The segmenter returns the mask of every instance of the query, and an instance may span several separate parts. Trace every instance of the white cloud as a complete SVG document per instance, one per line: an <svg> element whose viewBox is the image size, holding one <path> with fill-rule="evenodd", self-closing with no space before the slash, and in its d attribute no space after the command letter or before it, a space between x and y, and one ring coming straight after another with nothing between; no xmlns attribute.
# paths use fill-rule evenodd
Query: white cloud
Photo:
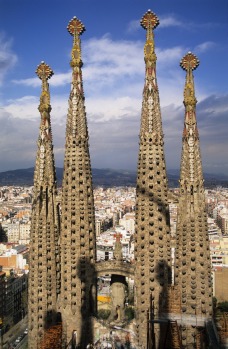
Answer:
<svg viewBox="0 0 228 349"><path fill-rule="evenodd" d="M176 27L184 27L184 23L183 23L172 15L169 15L165 16L159 16L159 28ZM129 22L127 29L128 34L129 33L132 33L140 29L140 21L138 18L137 20L133 20Z"/></svg>
<svg viewBox="0 0 228 349"><path fill-rule="evenodd" d="M194 50L194 52L199 53L203 53L208 50L213 49L216 45L215 43L211 41L207 41L207 42L202 43L196 46Z"/></svg>
<svg viewBox="0 0 228 349"><path fill-rule="evenodd" d="M130 21L127 27L127 32L129 33L133 33L139 29L140 27L140 22L137 18L137 20L134 20Z"/></svg>
<svg viewBox="0 0 228 349"><path fill-rule="evenodd" d="M137 68L138 64L138 56L143 55L143 43L139 41L123 41L125 40L114 41L107 35L99 39L93 38L84 43L83 54L84 59L87 63L87 64L99 66L105 64L106 67L111 68L117 67L121 68L121 72L128 74L134 72L131 67ZM123 64L128 63L129 64Z"/></svg>
<svg viewBox="0 0 228 349"><path fill-rule="evenodd" d="M56 87L68 84L70 84L72 77L72 71L68 71L67 73L58 73L54 74L50 81L50 86Z"/></svg>
<svg viewBox="0 0 228 349"><path fill-rule="evenodd" d="M2 110L13 118L20 120L28 120L32 121L40 119L40 114L38 110L39 102L39 96L25 96L19 99L9 100ZM65 119L67 112L68 100L68 96L64 95L58 96L60 95L51 95L51 104L52 108L51 115L52 123L61 125L65 123Z"/></svg>
<svg viewBox="0 0 228 349"><path fill-rule="evenodd" d="M169 65L167 64L171 65L173 62L177 63L180 59L184 52L185 48L177 46L178 47L167 48L169 49L163 49L157 48L156 51L158 58L159 63Z"/></svg>
<svg viewBox="0 0 228 349"><path fill-rule="evenodd" d="M18 119L32 120L36 117L35 115L39 113L37 109L39 101L37 97L33 96L25 96L19 99L9 100L8 103L4 108L5 111L14 117Z"/></svg>
<svg viewBox="0 0 228 349"><path fill-rule="evenodd" d="M114 121L118 122L118 120L122 119L126 119L135 113L140 114L141 104L141 98L136 99L129 96L125 96L116 98L109 97L105 98L100 97L99 99L89 98L86 101L86 109L88 114L88 118L94 123L103 123L109 121Z"/></svg>
<svg viewBox="0 0 228 349"><path fill-rule="evenodd" d="M144 82L145 66L144 64L143 49L144 42L138 41L114 41L107 35L99 39L94 38L84 42L82 59L85 64L83 68L83 72L84 88L86 96L92 96L99 99L99 96L107 96L118 97L122 95L123 97L131 95L136 96L141 96L142 87ZM158 77L162 76L171 80L174 76L178 76L179 60L187 50L182 47L179 46L166 49L156 48L156 52L158 57ZM66 73L57 73L50 79L49 83L51 88L59 87L65 85L69 86L71 78L71 70ZM14 83L28 86L37 87L41 85L39 78L29 78L21 80L14 80Z"/></svg>
<svg viewBox="0 0 228 349"><path fill-rule="evenodd" d="M41 85L40 80L37 78L29 78L27 79L21 79L17 80L13 79L12 82L13 83L17 85L22 85L32 87L37 87Z"/></svg>
<svg viewBox="0 0 228 349"><path fill-rule="evenodd" d="M169 16L162 16L160 17L160 21L159 28L164 28L176 26L174 27L184 27L184 23L183 23L177 19L173 16L171 15L167 15Z"/></svg>
<svg viewBox="0 0 228 349"><path fill-rule="evenodd" d="M66 73L60 73L54 74L50 80L49 81L50 86L57 87L64 85L69 84L71 80L72 72L70 71ZM12 80L13 83L17 85L21 85L33 87L35 88L41 86L41 83L39 78L38 77L34 77L34 78L23 79L17 80Z"/></svg>
<svg viewBox="0 0 228 349"><path fill-rule="evenodd" d="M143 42L125 41L114 41L107 35L98 40L94 38L83 43L82 59L84 63L83 72L83 79L89 86L89 90L95 92L107 87L111 88L116 84L120 84L120 80L124 80L125 78L132 79L143 74L144 70L143 61ZM70 84L72 71L68 71L67 73L55 73L49 82L51 87L57 87ZM29 79L13 80L13 83L27 86L36 87L40 86L40 80L37 78L27 78Z"/></svg>
<svg viewBox="0 0 228 349"><path fill-rule="evenodd" d="M141 97L135 98L129 96L103 99L100 95L100 99L86 98L86 106L90 143L91 162L93 167L105 167L129 169L135 170L137 165L138 143L138 137L140 126L141 105L142 101ZM38 110L38 99L32 96L28 96L0 109L0 120L1 124L0 133L1 144L0 163L4 164L5 168L1 167L2 171L7 169L32 167L34 165L40 118ZM227 96L210 96L197 104L197 116L202 152L203 164L206 171L223 172L227 160L227 139L226 130L228 105L227 104ZM181 141L184 119L184 108L183 103L164 104L161 110L162 115L167 168L179 168L181 151ZM52 98L52 108L51 115L55 158L57 166L63 167L67 105L68 96L54 96ZM174 100L174 93L171 88L172 96ZM166 101L173 99L167 97Z"/></svg>
<svg viewBox="0 0 228 349"><path fill-rule="evenodd" d="M24 168L33 166L35 159L35 150L36 146L37 128L38 124L33 121L28 120L18 119L2 108L0 111L0 122L2 126L0 129L1 149L0 158L1 167L1 171L12 169L20 168Z"/></svg>
<svg viewBox="0 0 228 349"><path fill-rule="evenodd" d="M143 51L144 41L114 41L107 35L99 39L93 39L83 42L82 56L84 64L83 71L84 88L86 98L85 102L90 138L92 167L107 167L136 169L138 146L138 139L145 70ZM40 88L36 95L25 96L19 99L9 100L0 111L0 117L3 121L0 130L0 138L3 144L0 155L0 163L4 163L5 169L31 167L34 163L40 118L38 109L41 84L39 77L13 81L15 84ZM181 145L181 138L184 118L183 93L185 74L179 67L179 61L189 49L181 46L166 49L156 48L158 58L157 67L157 73L162 111L163 126L165 135L166 160L169 168L179 168ZM57 72L49 81L50 85L52 110L51 115L54 149L57 166L63 166L63 161L65 138L65 130L71 74L71 70L65 73ZM205 115L205 122L200 117L200 134L202 138L204 155L207 169L216 157L216 153L209 145L212 138L214 143L213 148L225 155L222 146L221 139L224 135L219 128L214 127L219 119L223 130L225 130L225 121L222 117L227 111L227 104L218 97L210 99L206 90L201 90L197 95L197 99L201 101L198 105L209 115L210 127L208 125L208 116ZM210 49L212 43L206 42L198 46L198 50ZM67 92L58 93L58 88L67 85ZM223 167L224 162L219 164L217 160L217 166ZM206 136L210 134L210 140Z"/></svg>
<svg viewBox="0 0 228 349"><path fill-rule="evenodd" d="M3 82L3 80L6 74L17 62L17 58L16 54L13 53L11 49L12 44L12 40L7 39L3 33L0 33L0 86Z"/></svg>

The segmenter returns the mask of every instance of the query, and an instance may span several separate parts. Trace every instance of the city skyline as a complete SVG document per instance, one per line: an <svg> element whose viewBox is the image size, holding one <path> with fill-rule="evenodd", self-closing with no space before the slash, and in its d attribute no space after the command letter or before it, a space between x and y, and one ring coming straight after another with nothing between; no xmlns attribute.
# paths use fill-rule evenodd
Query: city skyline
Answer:
<svg viewBox="0 0 228 349"><path fill-rule="evenodd" d="M184 115L183 94L185 76L178 65L183 55L190 51L198 55L201 64L195 73L195 86L198 103L196 108L204 172L224 173L228 170L227 151L228 142L226 133L228 102L228 96L224 77L227 72L227 60L228 46L226 40L228 6L225 0L215 4L214 1L192 1L186 8L182 1L176 0L171 3L164 1L157 2L132 0L116 1L105 1L79 0L76 7L72 0L60 1L36 1L0 1L0 58L0 117L1 121L0 134L1 139L0 172L13 169L32 167L35 161L36 147L40 118L38 109L40 92L40 81L35 74L36 67L43 60L53 68L54 74L50 82L51 103L52 107L51 116L56 166L63 167L66 116L68 107L69 85L71 78L70 58L71 40L66 28L72 17L76 15L84 24L87 30L81 37L85 101L90 139L90 150L92 167L136 170L142 97L144 82L144 70L143 49L146 33L140 26L140 19L149 8L160 18L160 24L155 31L155 44L157 56L157 73L163 124L167 169L179 168Z"/></svg>

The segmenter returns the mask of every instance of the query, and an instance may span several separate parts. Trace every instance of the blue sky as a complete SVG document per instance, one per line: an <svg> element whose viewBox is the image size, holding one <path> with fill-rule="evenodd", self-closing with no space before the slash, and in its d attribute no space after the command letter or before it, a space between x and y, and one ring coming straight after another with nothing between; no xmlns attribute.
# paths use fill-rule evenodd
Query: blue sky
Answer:
<svg viewBox="0 0 228 349"><path fill-rule="evenodd" d="M194 73L197 101L197 115L204 172L228 174L228 138L227 134L228 118L228 39L228 0L222 0L171 0L42 0L0 0L0 172L8 170L34 166L40 116L38 110L41 83L35 73L37 65L43 60L50 65L55 74L50 80L50 86L52 110L51 115L56 166L63 167L66 119L70 89L71 71L69 63L72 40L66 28L73 16L77 16L85 25L86 30L81 37L82 45L83 75L86 107L90 139L90 151L92 167L136 170L137 162L140 119L145 69L143 53L146 32L140 25L140 19L149 8L159 17L160 24L155 30L155 46L158 59L157 64L157 73L162 115L167 169L178 169L180 165L181 143L184 116L183 93L185 73L179 66L180 59L190 50L200 59L200 65Z"/></svg>

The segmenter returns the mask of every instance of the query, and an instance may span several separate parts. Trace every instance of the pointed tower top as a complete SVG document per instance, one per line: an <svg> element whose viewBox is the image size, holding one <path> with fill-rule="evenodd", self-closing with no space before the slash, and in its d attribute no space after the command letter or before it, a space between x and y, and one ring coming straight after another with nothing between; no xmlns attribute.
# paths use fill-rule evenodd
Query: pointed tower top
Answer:
<svg viewBox="0 0 228 349"><path fill-rule="evenodd" d="M180 63L181 68L186 71L186 78L184 92L184 105L187 106L191 107L196 105L197 101L195 95L194 80L193 73L191 72L197 68L199 64L199 60L196 55L195 56L192 52L188 52L182 59ZM195 118L195 112L191 114L191 118Z"/></svg>
<svg viewBox="0 0 228 349"><path fill-rule="evenodd" d="M149 9L144 15L141 20L140 23L143 28L147 30L151 29L155 29L159 24L159 20L157 16Z"/></svg>
<svg viewBox="0 0 228 349"><path fill-rule="evenodd" d="M150 65L155 65L156 61L156 56L154 46L154 36L153 29L154 29L158 26L159 22L159 20L157 16L150 10L148 10L144 15L141 20L140 23L143 28L147 30L146 38L146 42L144 46L144 59L146 64L152 66Z"/></svg>
<svg viewBox="0 0 228 349"><path fill-rule="evenodd" d="M182 69L188 71L188 70L192 70L192 71L196 69L199 65L199 58L198 60L197 56L190 52L188 52L182 59L180 62L180 67L181 65Z"/></svg>
<svg viewBox="0 0 228 349"><path fill-rule="evenodd" d="M40 98L40 104L38 108L40 112L41 113L42 113L45 111L49 113L51 110L50 99L49 86L47 81L49 80L54 73L50 66L48 65L43 61L37 66L36 72L37 76L42 80L42 90ZM48 116L46 113L45 115L46 119ZM42 117L44 117L43 113L42 115Z"/></svg>
<svg viewBox="0 0 228 349"><path fill-rule="evenodd" d="M81 53L81 47L80 40L79 36L85 31L85 27L81 21L76 17L73 17L73 19L69 21L69 23L67 27L68 32L73 36L73 47L71 53L72 60L71 60L70 64L72 68L76 67L80 67L82 66Z"/></svg>
<svg viewBox="0 0 228 349"><path fill-rule="evenodd" d="M86 30L85 27L81 21L75 16L69 21L69 23L67 27L68 32L73 36L78 35L80 35Z"/></svg>
<svg viewBox="0 0 228 349"><path fill-rule="evenodd" d="M38 77L42 80L47 80L51 78L51 77L54 73L50 67L43 61L41 61L41 63L37 66L36 73Z"/></svg>

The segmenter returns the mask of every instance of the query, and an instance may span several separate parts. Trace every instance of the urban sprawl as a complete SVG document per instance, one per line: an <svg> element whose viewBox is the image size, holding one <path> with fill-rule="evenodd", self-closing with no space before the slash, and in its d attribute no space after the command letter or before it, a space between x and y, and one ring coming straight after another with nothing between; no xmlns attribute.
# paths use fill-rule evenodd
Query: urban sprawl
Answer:
<svg viewBox="0 0 228 349"><path fill-rule="evenodd" d="M27 278L29 270L29 250L33 187L21 187L5 186L0 188L0 303L0 320L5 332L26 316L27 312L27 293L28 283ZM120 236L123 258L127 263L134 263L135 205L135 188L129 187L102 188L98 187L94 191L96 226L97 261L113 259L113 253L117 236ZM213 294L219 302L228 300L228 290L226 283L228 272L228 188L218 187L214 189L205 189L208 217L208 221L212 270ZM169 204L173 254L174 257L177 208L179 189L172 189L169 193ZM98 301L107 300L109 289L106 285L105 280L98 280ZM59 199L61 196L61 189L59 189Z"/></svg>

